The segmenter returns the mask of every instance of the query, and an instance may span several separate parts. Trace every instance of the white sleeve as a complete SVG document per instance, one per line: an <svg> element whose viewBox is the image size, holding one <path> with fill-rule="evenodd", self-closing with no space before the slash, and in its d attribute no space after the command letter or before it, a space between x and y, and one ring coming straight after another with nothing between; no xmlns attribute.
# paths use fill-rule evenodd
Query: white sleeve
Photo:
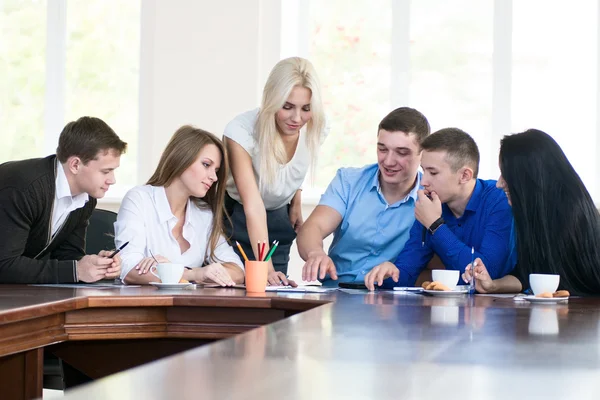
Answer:
<svg viewBox="0 0 600 400"><path fill-rule="evenodd" d="M117 220L114 225L115 229L115 243L117 248L126 242L130 242L120 253L122 261L121 276L122 280L145 256L146 252L146 227L143 209L143 198L144 194L137 191L134 188L127 193L123 199L117 216Z"/></svg>
<svg viewBox="0 0 600 400"><path fill-rule="evenodd" d="M252 156L256 144L254 136L254 131L259 109L255 109L239 115L226 125L224 132L224 136L233 140L241 146Z"/></svg>
<svg viewBox="0 0 600 400"><path fill-rule="evenodd" d="M239 257L223 236L221 236L218 242L217 246L215 250L215 258L217 258L217 261L224 262L228 262L233 263L240 267L244 271L244 265L241 261Z"/></svg>

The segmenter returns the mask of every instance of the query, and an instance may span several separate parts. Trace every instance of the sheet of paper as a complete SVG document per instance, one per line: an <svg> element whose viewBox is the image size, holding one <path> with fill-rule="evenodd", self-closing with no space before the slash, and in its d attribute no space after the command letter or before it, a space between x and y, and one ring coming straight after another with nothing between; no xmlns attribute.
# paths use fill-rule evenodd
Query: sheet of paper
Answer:
<svg viewBox="0 0 600 400"><path fill-rule="evenodd" d="M332 288L327 288L312 286L300 286L296 287L286 286L268 286L266 289L267 292L292 292L315 293L325 293L335 291L339 289L334 287Z"/></svg>
<svg viewBox="0 0 600 400"><path fill-rule="evenodd" d="M47 287L61 288L90 289L115 289L126 288L141 287L141 285L118 285L110 283L103 283L99 284L32 284L28 286Z"/></svg>

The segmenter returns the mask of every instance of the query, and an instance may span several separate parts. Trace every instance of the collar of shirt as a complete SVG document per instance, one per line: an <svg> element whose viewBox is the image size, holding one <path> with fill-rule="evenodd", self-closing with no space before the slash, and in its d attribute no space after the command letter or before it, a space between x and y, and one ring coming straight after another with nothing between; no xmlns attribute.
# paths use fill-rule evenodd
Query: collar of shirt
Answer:
<svg viewBox="0 0 600 400"><path fill-rule="evenodd" d="M152 186L153 195L157 213L161 223L172 221L176 221L177 219L173 214L166 195L166 191L164 187ZM187 200L186 210L183 233L187 241L191 240L191 229L189 234L187 227L191 225L192 229L194 225L193 220L192 213L200 212L200 210L193 204L191 199Z"/></svg>
<svg viewBox="0 0 600 400"><path fill-rule="evenodd" d="M87 193L83 193L73 196L62 163L57 161L56 172L56 199L58 200L69 197L70 201L70 206L68 207L71 211L82 207L86 204L89 199L89 195Z"/></svg>
<svg viewBox="0 0 600 400"><path fill-rule="evenodd" d="M416 177L415 184L411 190L405 198L391 205L388 205L390 207L397 207L406 202L411 198L416 202L418 198L418 190L422 188L420 184L422 175L420 171L418 171ZM379 195L380 199L386 204L387 202L384 197L382 192L379 178L380 174L379 168L377 168L371 183L371 190L376 190Z"/></svg>

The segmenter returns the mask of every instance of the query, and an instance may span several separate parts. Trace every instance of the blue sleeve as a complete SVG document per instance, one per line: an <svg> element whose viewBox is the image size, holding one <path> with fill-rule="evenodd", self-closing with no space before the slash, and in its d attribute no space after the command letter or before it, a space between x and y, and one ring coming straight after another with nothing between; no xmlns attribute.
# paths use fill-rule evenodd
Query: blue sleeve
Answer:
<svg viewBox="0 0 600 400"><path fill-rule="evenodd" d="M394 263L400 271L398 284L396 284L390 279L391 286L414 286L416 280L421 272L433 256L433 251L427 241L423 244L422 239L423 225L416 220L411 229L409 238L404 247L396 259ZM384 282L389 286L390 283Z"/></svg>
<svg viewBox="0 0 600 400"><path fill-rule="evenodd" d="M324 194L320 197L319 205L323 205L328 206L336 210L344 218L347 210L349 195L349 190L350 186L345 178L343 169L339 168L336 175L327 188Z"/></svg>
<svg viewBox="0 0 600 400"><path fill-rule="evenodd" d="M510 207L505 198L500 198L486 211L487 215L480 221L480 233L482 237L480 248L475 248L474 258L480 258L484 263L492 279L497 279L506 275L510 270L506 261L509 254L509 241L512 218ZM465 268L471 261L471 247L459 240L446 224L437 229L430 241L432 247L447 269L459 270L461 274L464 273Z"/></svg>

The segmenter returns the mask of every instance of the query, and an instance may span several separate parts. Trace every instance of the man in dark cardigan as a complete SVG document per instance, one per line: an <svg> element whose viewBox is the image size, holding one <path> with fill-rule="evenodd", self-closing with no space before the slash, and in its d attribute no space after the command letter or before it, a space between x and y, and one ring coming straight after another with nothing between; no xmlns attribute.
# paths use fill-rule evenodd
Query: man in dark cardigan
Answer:
<svg viewBox="0 0 600 400"><path fill-rule="evenodd" d="M8 162L0 165L0 283L63 283L90 282L118 277L120 273L120 260L118 256L109 259L110 252L103 251L96 255L85 255L85 237L89 219L99 198L104 196L110 185L115 183L114 170L119 166L121 154L125 152L127 146L103 120L91 117L83 117L66 125L60 136L56 155L40 158Z"/></svg>

